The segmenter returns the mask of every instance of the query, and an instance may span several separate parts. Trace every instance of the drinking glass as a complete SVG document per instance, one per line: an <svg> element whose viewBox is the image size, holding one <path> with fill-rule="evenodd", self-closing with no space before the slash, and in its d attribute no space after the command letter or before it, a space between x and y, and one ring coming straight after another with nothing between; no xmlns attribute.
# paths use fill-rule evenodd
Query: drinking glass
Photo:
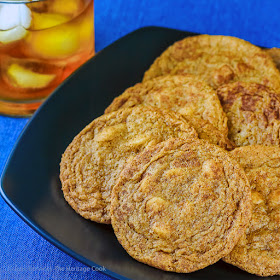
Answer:
<svg viewBox="0 0 280 280"><path fill-rule="evenodd" d="M8 1L0 1L0 114L19 116L31 115L51 92L67 77L76 69L87 60L94 55L94 37L93 0L38 0L24 1L20 0Z"/></svg>

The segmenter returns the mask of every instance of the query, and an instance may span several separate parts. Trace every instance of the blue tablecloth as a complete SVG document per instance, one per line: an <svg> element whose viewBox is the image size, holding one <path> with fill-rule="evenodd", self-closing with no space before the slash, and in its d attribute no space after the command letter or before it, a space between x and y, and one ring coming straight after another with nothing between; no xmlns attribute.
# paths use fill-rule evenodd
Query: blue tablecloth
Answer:
<svg viewBox="0 0 280 280"><path fill-rule="evenodd" d="M231 35L245 39L255 44L268 47L280 46L280 25L279 14L280 2L276 0L191 0L95 0L96 51L98 51L129 32L143 26L153 25L169 27L201 33ZM94 271L85 272L85 266L59 250L41 237L26 225L0 198L0 279L100 279L112 279L102 274ZM0 173L17 138L28 120L5 117L0 117Z"/></svg>

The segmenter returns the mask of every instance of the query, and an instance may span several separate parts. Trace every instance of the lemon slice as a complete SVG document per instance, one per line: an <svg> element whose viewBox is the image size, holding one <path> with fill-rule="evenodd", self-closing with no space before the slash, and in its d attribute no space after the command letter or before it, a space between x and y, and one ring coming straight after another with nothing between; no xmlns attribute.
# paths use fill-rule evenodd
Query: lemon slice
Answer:
<svg viewBox="0 0 280 280"><path fill-rule="evenodd" d="M35 30L37 30L44 29L56 26L66 22L71 19L70 18L70 17L65 15L52 13L39 13L33 12L32 16L33 18L31 28Z"/></svg>
<svg viewBox="0 0 280 280"><path fill-rule="evenodd" d="M33 54L41 58L50 59L60 59L69 57L76 53L79 49L80 45L80 31L77 26L67 26L61 25L54 28L46 29L39 32L30 32L25 40Z"/></svg>
<svg viewBox="0 0 280 280"><path fill-rule="evenodd" d="M56 75L52 74L43 74L32 71L21 66L17 64L11 64L7 71L7 76L14 86L22 88L31 88L35 89L39 88L43 88L49 85L51 81L53 81Z"/></svg>

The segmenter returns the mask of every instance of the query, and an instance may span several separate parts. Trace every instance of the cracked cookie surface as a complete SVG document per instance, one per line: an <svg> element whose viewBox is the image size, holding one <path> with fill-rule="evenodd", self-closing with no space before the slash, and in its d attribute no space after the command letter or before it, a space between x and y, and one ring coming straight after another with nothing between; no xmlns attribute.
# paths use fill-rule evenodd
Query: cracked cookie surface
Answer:
<svg viewBox="0 0 280 280"><path fill-rule="evenodd" d="M233 144L227 138L228 129L227 126L227 119L216 93L216 92L203 81L194 75L167 75L147 81L143 83L139 83L129 88L122 94L114 99L109 107L104 111L107 113L126 107L132 107L139 104L147 106L152 106L170 110L181 114L196 130L200 138L207 140L212 143L220 145L221 147L231 149Z"/></svg>
<svg viewBox="0 0 280 280"><path fill-rule="evenodd" d="M216 262L230 252L247 226L251 215L251 197L250 186L243 170L229 155L226 151L217 146L202 140L194 140L170 139L145 150L128 163L122 172L119 179L112 192L111 215L113 228L119 241L126 251L134 258L139 261L163 270L178 272L191 272L205 267Z"/></svg>
<svg viewBox="0 0 280 280"><path fill-rule="evenodd" d="M237 148L230 153L233 158L238 161L243 168L251 185L252 197L252 218L246 231L242 236L237 244L229 255L224 258L224 261L237 266L245 271L262 276L280 275L280 147L250 146Z"/></svg>
<svg viewBox="0 0 280 280"><path fill-rule="evenodd" d="M62 157L60 168L60 177L62 184L62 189L66 200L76 212L85 218L102 223L110 223L110 206L111 190L115 183L118 176L127 160L134 156L148 146L168 139L172 137L179 137L185 139L198 136L195 131L180 115L155 108L140 106L132 108L125 108L102 116L96 119L81 131L67 148Z"/></svg>
<svg viewBox="0 0 280 280"><path fill-rule="evenodd" d="M227 83L237 81L242 81L253 82L267 85L273 88L280 88L280 75L270 56L264 51L248 42L238 38L228 36L212 35L200 35L186 38L175 43L164 51L154 62L150 68L144 75L144 81L151 79L155 77L167 74L176 74L187 73L199 75L211 86L215 88Z"/></svg>
<svg viewBox="0 0 280 280"><path fill-rule="evenodd" d="M280 145L280 94L273 90L263 85L253 83L237 82L222 86L217 89L217 93L228 119L228 137L237 146L255 145L257 144L269 146L272 145Z"/></svg>

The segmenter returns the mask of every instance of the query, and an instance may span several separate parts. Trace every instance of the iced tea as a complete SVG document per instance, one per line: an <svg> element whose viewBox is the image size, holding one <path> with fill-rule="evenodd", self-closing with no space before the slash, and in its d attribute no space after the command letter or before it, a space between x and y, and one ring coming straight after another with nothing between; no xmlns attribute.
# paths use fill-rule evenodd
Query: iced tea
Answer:
<svg viewBox="0 0 280 280"><path fill-rule="evenodd" d="M33 113L45 98L68 76L76 69L94 54L93 0L44 0L46 1L32 2L27 0L25 4L13 3L4 4L0 2L0 113L12 115L27 115Z"/></svg>

